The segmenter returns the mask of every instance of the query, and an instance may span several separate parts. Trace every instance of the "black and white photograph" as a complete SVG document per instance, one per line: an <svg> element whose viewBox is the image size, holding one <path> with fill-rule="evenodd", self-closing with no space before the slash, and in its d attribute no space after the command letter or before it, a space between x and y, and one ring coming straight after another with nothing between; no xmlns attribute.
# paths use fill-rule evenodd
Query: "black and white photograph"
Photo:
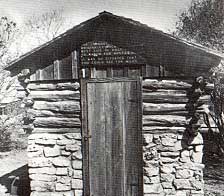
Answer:
<svg viewBox="0 0 224 196"><path fill-rule="evenodd" d="M224 196L224 0L219 0L11 0L0 0L0 196Z"/></svg>

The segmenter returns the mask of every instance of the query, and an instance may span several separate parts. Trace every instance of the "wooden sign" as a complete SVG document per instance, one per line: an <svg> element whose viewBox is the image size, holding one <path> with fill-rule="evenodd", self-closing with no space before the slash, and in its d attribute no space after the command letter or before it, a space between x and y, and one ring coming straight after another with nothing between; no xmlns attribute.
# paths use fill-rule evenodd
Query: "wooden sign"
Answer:
<svg viewBox="0 0 224 196"><path fill-rule="evenodd" d="M81 50L81 62L82 66L86 67L89 66L107 66L126 65L141 65L145 64L144 59L135 53L118 47L113 45L111 45L105 42L89 42L87 43L82 45Z"/></svg>

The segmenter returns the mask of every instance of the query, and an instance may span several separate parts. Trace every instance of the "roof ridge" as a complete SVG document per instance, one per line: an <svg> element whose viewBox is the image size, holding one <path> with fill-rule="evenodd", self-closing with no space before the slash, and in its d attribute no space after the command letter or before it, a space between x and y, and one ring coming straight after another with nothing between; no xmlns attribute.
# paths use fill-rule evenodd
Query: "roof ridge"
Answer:
<svg viewBox="0 0 224 196"><path fill-rule="evenodd" d="M188 47L190 50L190 46L191 47L196 49L198 53L203 52L207 54L208 55L212 55L213 57L211 58L216 58L223 59L224 55L219 53L218 51L212 51L212 50L208 48L195 43L190 42L186 40L176 37L171 34L166 33L161 30L156 29L131 18L128 18L123 16L115 15L112 13L104 10L104 11L99 13L98 15L83 22L79 24L74 26L63 33L59 35L53 39L41 45L36 47L28 52L22 55L18 58L10 62L5 68L7 70L11 70L16 66L28 66L29 63L34 64L40 54L49 49L53 50L56 45L62 45L63 39L65 39L76 36L76 33L80 33L80 32L84 31L86 26L92 30L92 26L90 27L89 25L96 23L102 22L103 19L110 19L116 23L122 23L125 25L129 25L130 28L134 28L138 31L142 31L143 30L145 34L143 35L150 33L159 34L157 35L162 36L167 39L174 40L176 41L176 43L180 44L184 47ZM52 52L47 55L49 58L53 58ZM28 65L23 65L24 63Z"/></svg>

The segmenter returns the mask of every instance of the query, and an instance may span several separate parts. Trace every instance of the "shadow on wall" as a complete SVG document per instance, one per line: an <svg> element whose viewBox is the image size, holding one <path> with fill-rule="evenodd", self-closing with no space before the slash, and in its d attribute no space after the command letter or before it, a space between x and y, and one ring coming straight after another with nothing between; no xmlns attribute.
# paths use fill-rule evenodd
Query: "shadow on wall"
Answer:
<svg viewBox="0 0 224 196"><path fill-rule="evenodd" d="M0 178L0 184L6 187L9 193L18 196L30 196L31 191L30 190L30 181L28 175L28 165L25 165L21 167L1 177ZM18 194L16 195L16 192Z"/></svg>

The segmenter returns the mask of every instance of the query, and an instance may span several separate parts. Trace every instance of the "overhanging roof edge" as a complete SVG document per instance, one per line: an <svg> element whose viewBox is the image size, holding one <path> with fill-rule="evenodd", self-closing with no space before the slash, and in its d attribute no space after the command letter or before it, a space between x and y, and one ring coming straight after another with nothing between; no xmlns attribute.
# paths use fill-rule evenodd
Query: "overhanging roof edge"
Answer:
<svg viewBox="0 0 224 196"><path fill-rule="evenodd" d="M36 54L38 57L38 54L41 50L53 47L53 46L56 42L60 42L63 39L79 30L80 30L86 25L103 16L108 16L116 18L117 20L121 20L125 22L130 25L134 25L140 27L138 28L143 28L147 30L154 31L152 32L157 33L170 39L172 39L179 43L186 45L184 46L195 48L195 49L213 56L220 59L224 59L224 55L218 52L205 47L198 44L193 43L173 36L160 30L153 28L134 20L120 16L115 15L111 13L107 12L103 11L105 12L102 12L98 15L77 25L70 29L53 39L37 47L21 56L17 59L13 61L7 66L4 69L9 71L19 65L19 63L25 60L32 55ZM36 56L32 57L35 58L35 57Z"/></svg>

